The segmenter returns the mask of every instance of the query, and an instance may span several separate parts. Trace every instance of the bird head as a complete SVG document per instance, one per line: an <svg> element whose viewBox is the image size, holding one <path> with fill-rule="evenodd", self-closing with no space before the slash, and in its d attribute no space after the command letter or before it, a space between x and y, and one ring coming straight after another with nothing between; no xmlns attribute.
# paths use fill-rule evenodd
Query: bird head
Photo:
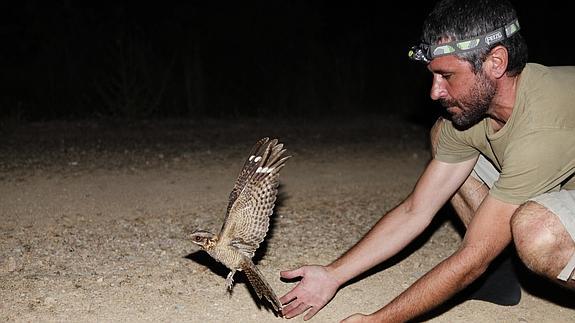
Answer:
<svg viewBox="0 0 575 323"><path fill-rule="evenodd" d="M190 236L193 243L199 245L202 249L206 250L211 248L215 243L216 237L216 235L208 231L204 230L195 230Z"/></svg>

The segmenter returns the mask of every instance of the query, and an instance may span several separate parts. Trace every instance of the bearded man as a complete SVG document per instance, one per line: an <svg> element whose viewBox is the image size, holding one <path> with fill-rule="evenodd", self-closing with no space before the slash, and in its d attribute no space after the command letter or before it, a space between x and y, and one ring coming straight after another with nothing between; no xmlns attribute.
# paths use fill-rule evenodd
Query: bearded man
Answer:
<svg viewBox="0 0 575 323"><path fill-rule="evenodd" d="M575 289L575 79L575 67L550 67L527 62L527 46L519 31L520 27L516 11L509 2L500 0L442 0L437 4L424 23L422 43L411 50L410 57L425 63L433 78L430 96L441 103L450 115L450 120L438 119L431 132L433 156L410 195L400 204L383 216L359 242L331 264L324 266L306 266L280 273L285 278L303 278L294 288L280 299L285 317L291 318L307 311L304 319L309 319L329 302L344 283L398 253L425 230L441 207L449 200L466 227L466 233L459 249L419 279L393 300L374 313L353 315L344 322L402 322L421 316L449 299L483 275L494 259L513 244L520 258L530 270L571 290Z"/></svg>

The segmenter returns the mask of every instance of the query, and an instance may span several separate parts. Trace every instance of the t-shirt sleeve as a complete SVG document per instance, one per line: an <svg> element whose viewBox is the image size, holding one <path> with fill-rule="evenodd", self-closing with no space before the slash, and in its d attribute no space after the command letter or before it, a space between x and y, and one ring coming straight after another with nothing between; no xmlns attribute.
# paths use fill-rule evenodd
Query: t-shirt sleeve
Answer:
<svg viewBox="0 0 575 323"><path fill-rule="evenodd" d="M535 196L551 191L558 190L562 182L566 181L573 173L575 162L571 156L575 155L575 136L572 135L572 131L558 130L547 130L534 132L514 141L506 149L500 176L490 191L494 197L507 203L520 204Z"/></svg>
<svg viewBox="0 0 575 323"><path fill-rule="evenodd" d="M438 146L436 152L435 159L448 163L459 163L476 157L479 155L479 151L471 145L471 140L474 129L473 127L467 130L463 131L455 129L451 121L444 120L440 132Z"/></svg>

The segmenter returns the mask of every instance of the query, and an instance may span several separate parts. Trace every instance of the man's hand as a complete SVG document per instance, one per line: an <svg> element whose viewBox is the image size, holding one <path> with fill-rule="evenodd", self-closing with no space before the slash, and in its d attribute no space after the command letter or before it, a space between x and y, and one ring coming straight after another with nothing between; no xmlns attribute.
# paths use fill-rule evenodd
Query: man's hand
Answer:
<svg viewBox="0 0 575 323"><path fill-rule="evenodd" d="M287 305L284 306L282 312L285 318L292 318L301 314L309 309L308 313L304 316L304 320L309 320L327 304L333 297L337 291L340 285L327 268L322 266L305 266L289 271L283 271L280 273L282 278L291 279L301 277L301 281L289 292L280 298L280 302Z"/></svg>

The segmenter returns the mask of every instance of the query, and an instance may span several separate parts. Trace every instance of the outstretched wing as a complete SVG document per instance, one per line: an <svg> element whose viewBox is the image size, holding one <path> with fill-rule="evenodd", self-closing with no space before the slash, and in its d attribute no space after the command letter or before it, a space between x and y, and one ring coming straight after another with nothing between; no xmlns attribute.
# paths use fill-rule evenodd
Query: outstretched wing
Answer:
<svg viewBox="0 0 575 323"><path fill-rule="evenodd" d="M242 253L251 258L268 231L269 225L269 219L273 211L276 199L279 180L279 172L283 167L290 156L283 156L285 149L276 139L263 138L257 142L240 173L229 198L229 202L225 220L219 235L219 242L236 246Z"/></svg>

